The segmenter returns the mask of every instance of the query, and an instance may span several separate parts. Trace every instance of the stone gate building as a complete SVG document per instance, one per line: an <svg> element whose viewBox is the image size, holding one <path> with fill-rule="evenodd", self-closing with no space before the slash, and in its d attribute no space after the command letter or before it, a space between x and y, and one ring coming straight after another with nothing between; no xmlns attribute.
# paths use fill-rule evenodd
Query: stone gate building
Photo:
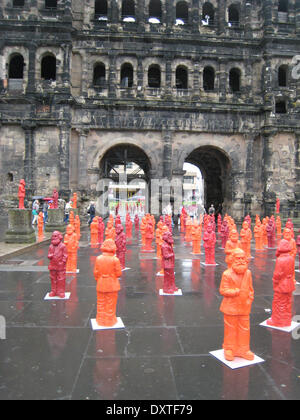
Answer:
<svg viewBox="0 0 300 420"><path fill-rule="evenodd" d="M240 220L247 213L269 214L274 212L276 197L280 198L283 211L295 218L300 210L300 121L298 93L300 88L297 57L300 53L300 0L34 0L0 0L0 148L0 200L3 207L16 194L20 178L25 178L29 196L48 194L56 187L66 199L73 190L86 197L97 197L97 180L110 176L113 165L133 161L143 169L146 181L163 178L183 180L183 163L189 162L199 166L205 180L206 204L223 205L223 210Z"/></svg>

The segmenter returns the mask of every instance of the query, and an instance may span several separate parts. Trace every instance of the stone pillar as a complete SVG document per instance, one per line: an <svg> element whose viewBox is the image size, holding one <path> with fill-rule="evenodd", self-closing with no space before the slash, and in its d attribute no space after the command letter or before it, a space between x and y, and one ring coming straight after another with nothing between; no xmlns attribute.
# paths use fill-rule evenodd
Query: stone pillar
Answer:
<svg viewBox="0 0 300 420"><path fill-rule="evenodd" d="M295 212L294 217L298 219L298 226L300 229L300 131L296 131L295 134L295 172L296 176L295 191Z"/></svg>
<svg viewBox="0 0 300 420"><path fill-rule="evenodd" d="M273 5L273 0L265 0L261 3L263 4L263 8L264 26L264 30L265 34L272 34L274 31L274 29L272 21L273 9L272 11Z"/></svg>
<svg viewBox="0 0 300 420"><path fill-rule="evenodd" d="M172 27L174 26L176 18L176 7L175 3L171 1L167 1L165 4L166 10L166 24L167 32L170 32Z"/></svg>
<svg viewBox="0 0 300 420"><path fill-rule="evenodd" d="M295 0L295 16L296 28L296 32L299 33L300 31L300 0Z"/></svg>
<svg viewBox="0 0 300 420"><path fill-rule="evenodd" d="M88 167L87 158L87 137L89 132L90 131L82 129L84 130L79 130L79 137L78 148L79 146L78 155L78 184L79 190L86 190L88 185L88 175L87 171Z"/></svg>
<svg viewBox="0 0 300 420"><path fill-rule="evenodd" d="M28 72L28 78L26 94L31 94L35 93L35 77L36 71L35 67L36 63L36 48L37 48L36 44L30 44L28 47L29 51L29 55Z"/></svg>
<svg viewBox="0 0 300 420"><path fill-rule="evenodd" d="M57 230L58 231L62 233L66 232L65 231L64 216L64 210L62 209L48 209L48 222L45 226L45 232L52 232Z"/></svg>
<svg viewBox="0 0 300 420"><path fill-rule="evenodd" d="M139 32L143 32L144 30L144 26L148 18L148 9L146 10L145 0L137 0L136 11L135 9L136 17L136 21L138 25L138 30Z"/></svg>
<svg viewBox="0 0 300 420"><path fill-rule="evenodd" d="M219 101L222 102L226 101L226 94L228 83L228 76L226 70L226 66L224 62L220 62L219 65Z"/></svg>
<svg viewBox="0 0 300 420"><path fill-rule="evenodd" d="M170 55L167 57L166 58L166 64L165 83L165 99L170 100L172 99L172 56L171 58Z"/></svg>
<svg viewBox="0 0 300 420"><path fill-rule="evenodd" d="M238 170L240 171L232 171L231 175L232 177L232 204L230 214L236 221L237 223L241 223L243 220L245 215L244 212L244 197L246 190L245 179L245 175L244 171Z"/></svg>
<svg viewBox="0 0 300 420"><path fill-rule="evenodd" d="M9 216L8 225L8 229L5 235L5 243L16 243L20 244L25 243L36 243L36 237L34 229L32 227L32 214L31 210L18 209L14 209L9 211L8 216Z"/></svg>
<svg viewBox="0 0 300 420"><path fill-rule="evenodd" d="M192 31L195 33L199 33L200 17L200 16L202 13L202 9L203 8L199 7L199 1L197 0L193 0L192 3L191 17L190 21L192 26Z"/></svg>
<svg viewBox="0 0 300 420"><path fill-rule="evenodd" d="M194 72L193 73L193 95L192 99L195 101L201 100L200 99L200 78L202 74L202 68L200 73L200 63L198 59L195 59L193 65Z"/></svg>
<svg viewBox="0 0 300 420"><path fill-rule="evenodd" d="M251 20L251 10L253 6L251 0L246 0L244 16L245 26L245 38L250 39L253 37L252 31Z"/></svg>
<svg viewBox="0 0 300 420"><path fill-rule="evenodd" d="M254 170L253 165L253 145L255 137L255 134L249 133L244 135L246 146L247 153L246 158L246 191L244 194L244 202L245 206L244 213L245 215L250 214L251 216L253 193Z"/></svg>
<svg viewBox="0 0 300 420"><path fill-rule="evenodd" d="M144 90L143 92L144 87L144 83L143 64L143 58L141 57L138 58L137 75L137 96L138 98L142 98L144 95Z"/></svg>
<svg viewBox="0 0 300 420"><path fill-rule="evenodd" d="M117 83L116 74L116 57L114 53L112 51L110 54L109 52L110 61L108 79L108 97L111 98L116 98L116 87Z"/></svg>
<svg viewBox="0 0 300 420"><path fill-rule="evenodd" d="M35 124L29 121L25 121L22 127L25 133L25 145L24 168L24 177L26 184L26 191L28 197L34 195L35 190L36 186L35 173L35 146L34 131L36 127Z"/></svg>
<svg viewBox="0 0 300 420"><path fill-rule="evenodd" d="M225 32L226 14L226 10L225 1L223 0L218 0L218 5L217 9L218 17L218 33L219 35Z"/></svg>
<svg viewBox="0 0 300 420"><path fill-rule="evenodd" d="M272 165L271 167L272 159L272 151L270 145L271 139L275 134L275 132L271 130L269 131L265 130L262 134L263 142L263 171L264 177L263 175L264 190L263 197L264 211L266 216L269 216L274 213L276 202L276 192L272 191L270 185L272 185L273 174Z"/></svg>
<svg viewBox="0 0 300 420"><path fill-rule="evenodd" d="M64 88L65 89L69 92L70 90L70 59L71 45L67 44L62 44L63 52L64 50L63 63L63 67L62 80Z"/></svg>
<svg viewBox="0 0 300 420"><path fill-rule="evenodd" d="M69 165L70 161L69 154L70 130L70 127L64 124L59 127L60 131L59 138L60 138L59 153L59 160L60 180L60 184L59 188L60 188L59 194L62 199L68 200L70 195L69 180Z"/></svg>
<svg viewBox="0 0 300 420"><path fill-rule="evenodd" d="M163 148L163 177L166 178L171 179L172 175L172 141L173 133L169 130L167 130L162 132Z"/></svg>

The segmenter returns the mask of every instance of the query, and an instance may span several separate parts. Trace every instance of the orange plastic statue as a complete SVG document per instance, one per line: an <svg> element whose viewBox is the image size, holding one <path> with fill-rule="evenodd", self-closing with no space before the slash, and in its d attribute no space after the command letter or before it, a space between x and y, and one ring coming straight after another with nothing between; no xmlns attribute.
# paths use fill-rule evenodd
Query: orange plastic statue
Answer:
<svg viewBox="0 0 300 420"><path fill-rule="evenodd" d="M242 225L242 228L240 233L241 241L241 247L244 251L247 257L247 258L251 258L251 244L252 234L251 230L247 221L244 221Z"/></svg>
<svg viewBox="0 0 300 420"><path fill-rule="evenodd" d="M97 312L96 321L99 326L112 327L117 323L116 312L116 308L119 289L120 291L120 284L118 279L122 274L121 267L119 259L115 256L116 250L115 242L111 239L106 239L100 248L103 254L97 257L94 268L94 274L97 285Z"/></svg>
<svg viewBox="0 0 300 420"><path fill-rule="evenodd" d="M240 244L238 231L233 229L230 233L228 241L226 242L225 249L226 258L225 260L229 269L230 268L232 267L232 253L235 249L240 248L241 248L241 244Z"/></svg>
<svg viewBox="0 0 300 420"><path fill-rule="evenodd" d="M75 226L75 230L77 237L78 242L80 239L81 234L80 231L80 220L79 215L76 215L75 218L74 222Z"/></svg>
<svg viewBox="0 0 300 420"><path fill-rule="evenodd" d="M69 224L66 229L66 233L64 237L64 244L65 244L67 248L68 256L66 270L69 273L76 273L77 271L77 258L78 242L74 227L70 224Z"/></svg>
<svg viewBox="0 0 300 420"><path fill-rule="evenodd" d="M25 197L26 193L25 188L25 180L23 179L21 179L19 185L18 191L19 205L19 209L25 209L24 204Z"/></svg>
<svg viewBox="0 0 300 420"><path fill-rule="evenodd" d="M160 220L160 222L158 222L156 232L156 240L155 240L157 248L157 259L161 259L162 258L161 249L162 241L162 237L163 233L162 232L163 224Z"/></svg>
<svg viewBox="0 0 300 420"><path fill-rule="evenodd" d="M75 191L73 194L72 203L72 207L73 209L77 209L77 194Z"/></svg>
<svg viewBox="0 0 300 420"><path fill-rule="evenodd" d="M43 237L44 219L44 217L42 212L40 212L38 216L37 224L38 228L38 237L41 238Z"/></svg>
<svg viewBox="0 0 300 420"><path fill-rule="evenodd" d="M71 224L75 229L75 221L74 212L72 211L70 211L69 218L69 224Z"/></svg>
<svg viewBox="0 0 300 420"><path fill-rule="evenodd" d="M258 219L257 217L256 222L254 229L255 245L255 247L256 251L262 251L264 250L263 241L263 228L261 222L259 218Z"/></svg>
<svg viewBox="0 0 300 420"><path fill-rule="evenodd" d="M220 310L224 315L224 339L223 346L225 360L232 361L236 357L240 357L249 360L254 360L254 355L250 350L250 315L252 303L254 299L254 292L252 282L252 276L250 270L248 270L248 260L244 251L238 248L232 251L232 266L223 273L220 288L220 293L224 298L221 305Z"/></svg>
<svg viewBox="0 0 300 420"><path fill-rule="evenodd" d="M92 247L93 247L97 246L98 242L98 218L96 217L95 216L91 224L90 225L90 235L91 239L90 242Z"/></svg>
<svg viewBox="0 0 300 420"><path fill-rule="evenodd" d="M274 294L272 308L272 317L267 321L267 325L279 327L290 327L292 320L292 311L293 291L295 290L294 273L294 259L291 254L292 248L291 243L284 239L280 241L276 254L277 258L276 261L275 270L273 276L273 286Z"/></svg>
<svg viewBox="0 0 300 420"><path fill-rule="evenodd" d="M116 232L114 227L113 225L113 221L110 220L107 222L107 226L105 230L105 239L112 239L114 241L116 236Z"/></svg>
<svg viewBox="0 0 300 420"><path fill-rule="evenodd" d="M190 216L189 215L186 219L186 225L185 236L185 240L186 242L190 242L192 241L192 237L191 236L193 223Z"/></svg>
<svg viewBox="0 0 300 420"><path fill-rule="evenodd" d="M201 224L197 225L194 225L192 229L192 235L193 249L192 254L199 255L197 254L201 254L201 246L202 230L202 226Z"/></svg>

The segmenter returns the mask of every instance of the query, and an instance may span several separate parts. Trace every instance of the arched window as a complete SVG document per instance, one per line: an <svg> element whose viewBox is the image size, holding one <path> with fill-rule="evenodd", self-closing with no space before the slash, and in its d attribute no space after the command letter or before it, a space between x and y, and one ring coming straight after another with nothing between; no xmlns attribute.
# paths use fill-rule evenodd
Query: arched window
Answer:
<svg viewBox="0 0 300 420"><path fill-rule="evenodd" d="M126 63L122 65L121 70L121 87L124 88L129 88L133 87L133 68L131 64L127 63Z"/></svg>
<svg viewBox="0 0 300 420"><path fill-rule="evenodd" d="M104 64L100 63L102 64L96 64L94 68L93 77L93 85L97 87L103 87L105 86L106 76L106 70Z"/></svg>
<svg viewBox="0 0 300 420"><path fill-rule="evenodd" d="M23 0L13 0L13 8L18 7L24 7L25 3L25 1Z"/></svg>
<svg viewBox="0 0 300 420"><path fill-rule="evenodd" d="M9 172L8 174L7 172L7 181L9 182L13 182L14 181L14 177L13 173Z"/></svg>
<svg viewBox="0 0 300 420"><path fill-rule="evenodd" d="M184 1L179 1L176 6L176 24L179 25L183 25L188 23L188 16L189 18L188 9L188 4Z"/></svg>
<svg viewBox="0 0 300 420"><path fill-rule="evenodd" d="M208 2L205 2L202 9L202 24L205 25L214 25L214 17L215 13L214 8L212 4Z"/></svg>
<svg viewBox="0 0 300 420"><path fill-rule="evenodd" d="M56 9L57 7L57 0L45 0L45 8L48 9Z"/></svg>
<svg viewBox="0 0 300 420"><path fill-rule="evenodd" d="M151 23L160 23L162 19L162 12L161 1L159 0L150 0L149 7L149 20L147 20Z"/></svg>
<svg viewBox="0 0 300 420"><path fill-rule="evenodd" d="M20 54L15 54L11 59L9 63L9 70L8 75L9 79L23 79L24 67L24 59L22 55Z"/></svg>
<svg viewBox="0 0 300 420"><path fill-rule="evenodd" d="M153 65L149 67L148 72L148 84L149 88L160 88L161 86L161 71L159 66L157 65Z"/></svg>
<svg viewBox="0 0 300 420"><path fill-rule="evenodd" d="M107 1L108 0L95 0L95 19L103 21L107 21L108 10Z"/></svg>
<svg viewBox="0 0 300 420"><path fill-rule="evenodd" d="M43 57L41 64L41 78L45 80L56 80L56 58L52 55L47 55Z"/></svg>
<svg viewBox="0 0 300 420"><path fill-rule="evenodd" d="M203 75L203 89L206 91L213 91L215 86L215 72L213 68L209 66L208 66L204 68Z"/></svg>
<svg viewBox="0 0 300 420"><path fill-rule="evenodd" d="M241 74L239 69L235 68L234 68L230 70L229 77L229 85L231 92L239 92L240 90L240 84Z"/></svg>
<svg viewBox="0 0 300 420"><path fill-rule="evenodd" d="M280 12L287 13L288 11L288 0L279 0L278 7L278 12Z"/></svg>
<svg viewBox="0 0 300 420"><path fill-rule="evenodd" d="M276 103L275 108L275 112L278 114L283 114L287 113L286 101L282 100L277 100Z"/></svg>
<svg viewBox="0 0 300 420"><path fill-rule="evenodd" d="M179 89L188 89L188 72L186 68L182 66L178 66L176 70L176 88Z"/></svg>
<svg viewBox="0 0 300 420"><path fill-rule="evenodd" d="M287 87L287 66L285 65L281 65L278 70L278 83L279 87Z"/></svg>
<svg viewBox="0 0 300 420"><path fill-rule="evenodd" d="M234 27L235 27L239 26L240 22L239 9L237 5L233 4L234 5L229 6L228 11L228 25Z"/></svg>
<svg viewBox="0 0 300 420"><path fill-rule="evenodd" d="M135 22L135 5L134 0L123 0L122 5L122 21L127 22Z"/></svg>

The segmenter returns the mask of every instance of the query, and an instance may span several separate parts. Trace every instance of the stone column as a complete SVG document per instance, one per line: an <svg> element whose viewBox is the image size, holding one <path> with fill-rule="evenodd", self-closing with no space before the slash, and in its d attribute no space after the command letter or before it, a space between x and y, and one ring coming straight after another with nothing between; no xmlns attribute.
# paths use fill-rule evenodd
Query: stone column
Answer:
<svg viewBox="0 0 300 420"><path fill-rule="evenodd" d="M79 137L78 164L78 182L79 190L85 190L87 189L88 181L88 175L87 170L88 166L87 161L87 137L89 132L90 131L82 129L84 130L79 130Z"/></svg>
<svg viewBox="0 0 300 420"><path fill-rule="evenodd" d="M220 62L219 65L219 98L220 102L222 102L226 101L226 94L228 83L228 76L226 70L226 66L224 62Z"/></svg>
<svg viewBox="0 0 300 420"><path fill-rule="evenodd" d="M143 58L141 57L138 58L137 75L137 96L138 98L142 98L144 95L144 82L143 77L144 79L143 68Z"/></svg>
<svg viewBox="0 0 300 420"><path fill-rule="evenodd" d="M271 139L276 133L272 130L266 130L262 133L263 143L263 179L264 187L263 200L265 215L269 216L274 213L276 202L276 192L272 191L271 184L272 186L273 172L271 164L272 162L272 151L270 145Z"/></svg>
<svg viewBox="0 0 300 420"><path fill-rule="evenodd" d="M225 29L226 11L225 1L223 0L218 0L218 5L217 9L218 17L218 33L219 35L223 33L224 33Z"/></svg>
<svg viewBox="0 0 300 420"><path fill-rule="evenodd" d="M170 100L172 99L172 57L169 55L170 56L166 57L166 64L165 83L165 99Z"/></svg>
<svg viewBox="0 0 300 420"><path fill-rule="evenodd" d="M163 177L166 178L171 179L172 175L172 141L173 133L169 130L167 130L162 132L163 148Z"/></svg>
<svg viewBox="0 0 300 420"><path fill-rule="evenodd" d="M251 214L252 207L253 191L254 172L253 163L253 145L255 137L255 134L251 133L248 133L244 135L246 146L247 155L246 156L246 191L244 194L244 200L245 208L244 212L246 216L246 214Z"/></svg>
<svg viewBox="0 0 300 420"><path fill-rule="evenodd" d="M200 63L198 59L195 59L193 65L194 72L193 73L193 100L196 101L200 100L200 79L202 72L202 68L200 73Z"/></svg>
<svg viewBox="0 0 300 420"><path fill-rule="evenodd" d="M108 79L108 97L111 98L116 98L116 91L117 81L116 76L117 78L116 71L116 57L114 53L112 52L109 53L110 61Z"/></svg>
<svg viewBox="0 0 300 420"><path fill-rule="evenodd" d="M298 219L298 227L300 227L300 131L296 131L295 134L295 172L296 176L295 187L295 212L294 217Z"/></svg>
<svg viewBox="0 0 300 420"><path fill-rule="evenodd" d="M70 131L70 127L64 124L59 126L60 131L59 138L60 138L59 153L59 158L60 180L60 189L59 193L61 198L68 200L70 195L69 180L69 164L70 162L69 153Z"/></svg>
<svg viewBox="0 0 300 420"><path fill-rule="evenodd" d="M296 28L296 32L299 33L300 31L300 0L295 0L295 16Z"/></svg>
<svg viewBox="0 0 300 420"><path fill-rule="evenodd" d="M265 0L261 3L263 4L263 8L264 26L264 30L265 34L272 34L274 31L273 22L272 24L273 6L273 0Z"/></svg>
<svg viewBox="0 0 300 420"><path fill-rule="evenodd" d="M48 222L45 226L45 232L49 232L58 231L62 233L66 232L65 231L64 216L64 210L62 209L48 209Z"/></svg>
<svg viewBox="0 0 300 420"><path fill-rule="evenodd" d="M31 94L35 93L35 79L36 71L35 67L36 63L36 48L37 48L36 44L30 44L28 47L29 51L29 55L28 72L28 78L26 94Z"/></svg>
<svg viewBox="0 0 300 420"><path fill-rule="evenodd" d="M138 25L138 30L139 32L143 32L144 30L144 26L147 20L148 16L148 10L146 10L145 0L138 0L137 3L135 12L136 14L136 21Z"/></svg>
<svg viewBox="0 0 300 420"><path fill-rule="evenodd" d="M176 7L175 3L171 1L167 1L165 4L166 10L166 24L167 32L170 32L171 30L171 29L175 23L176 17Z"/></svg>
<svg viewBox="0 0 300 420"><path fill-rule="evenodd" d="M64 88L65 89L69 92L70 90L70 57L71 45L67 44L62 44L63 52L64 50L63 63L63 67L62 80Z"/></svg>
<svg viewBox="0 0 300 420"><path fill-rule="evenodd" d="M35 190L36 186L35 171L35 144L34 131L36 127L35 124L29 121L25 121L22 127L25 133L25 145L24 168L24 177L26 184L26 191L27 197L34 195Z"/></svg>
<svg viewBox="0 0 300 420"><path fill-rule="evenodd" d="M251 39L253 37L251 23L251 10L253 6L251 0L246 0L244 16L245 26L245 36L247 39Z"/></svg>
<svg viewBox="0 0 300 420"><path fill-rule="evenodd" d="M193 0L192 3L191 17L190 21L192 26L192 31L195 33L199 33L200 17L200 16L202 13L202 9L203 8L199 7L199 1L197 0Z"/></svg>

